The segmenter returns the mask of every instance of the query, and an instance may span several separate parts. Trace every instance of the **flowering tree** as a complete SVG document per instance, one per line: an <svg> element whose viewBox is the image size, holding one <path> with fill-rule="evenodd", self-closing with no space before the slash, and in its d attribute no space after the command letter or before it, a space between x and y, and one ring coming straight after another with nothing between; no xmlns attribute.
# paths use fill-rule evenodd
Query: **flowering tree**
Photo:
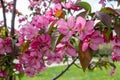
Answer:
<svg viewBox="0 0 120 80"><path fill-rule="evenodd" d="M103 6L100 11L95 12L91 12L92 9L90 4L86 2L79 0L73 0L75 1L69 0L28 0L29 4L28 9L32 12L27 15L22 14L17 8L16 10L16 4L17 0L9 1L9 2L5 0L0 0L0 7L2 11L3 15L3 20L0 21L0 74L0 78L3 80L15 80L15 76L18 76L20 79L24 74L31 77L38 74L42 71L43 71L48 67L45 65L50 65L54 63L60 63L63 61L67 60L68 57L72 57L73 61L65 70L66 70L79 58L83 71L87 70L85 69L87 68L92 69L96 66L90 66L92 65L91 61L93 52L99 49L99 44L109 43L112 42L113 46L113 50L111 60L116 61L120 61L120 22L119 24L120 18L120 13L116 9L108 7L105 7L106 3L106 0L100 0L99 3ZM11 25L9 28L7 24L7 19L6 15L11 13L12 17L11 21ZM15 29L15 20L17 16L19 18L18 23L19 21L19 29ZM107 63L108 63L113 67L111 75L112 74L114 73L115 66L112 63L108 61ZM65 71L53 79L55 80L61 75L65 72ZM112 35L114 31L116 34ZM119 0L118 1L117 0L119 6ZM113 0L108 0L111 1Z"/></svg>

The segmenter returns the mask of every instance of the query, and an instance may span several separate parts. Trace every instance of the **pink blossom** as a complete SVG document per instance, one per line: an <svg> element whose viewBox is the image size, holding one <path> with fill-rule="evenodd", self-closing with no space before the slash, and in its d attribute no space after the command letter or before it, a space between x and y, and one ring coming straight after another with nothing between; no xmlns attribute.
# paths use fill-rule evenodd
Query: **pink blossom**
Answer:
<svg viewBox="0 0 120 80"><path fill-rule="evenodd" d="M23 66L23 70L26 74L27 75L32 77L33 76L40 73L41 71L45 69L45 65L44 65L42 56L44 56L42 54L44 53L42 53L38 50L34 50L30 49L26 51L22 54L24 55L19 56L19 58L18 58L20 62L20 64L24 65ZM18 68L18 70L19 70L19 69Z"/></svg>
<svg viewBox="0 0 120 80"><path fill-rule="evenodd" d="M92 34L88 36L83 40L82 51L86 51L89 46L92 50L97 50L98 49L98 45L103 43L104 41L104 40L100 34L100 32L98 31L93 32Z"/></svg>
<svg viewBox="0 0 120 80"><path fill-rule="evenodd" d="M56 46L57 53L58 52L59 52L63 54L67 54L71 56L76 56L76 51L74 47L72 46L73 45L68 42L62 42L60 43Z"/></svg>
<svg viewBox="0 0 120 80"><path fill-rule="evenodd" d="M38 1L33 1L29 0L30 6L31 7L33 7L40 4L40 2Z"/></svg>
<svg viewBox="0 0 120 80"><path fill-rule="evenodd" d="M50 22L46 16L40 15L42 16L37 16L33 17L32 22L31 24L36 27L42 30L46 30L47 29Z"/></svg>
<svg viewBox="0 0 120 80"><path fill-rule="evenodd" d="M60 3L62 1L60 0L52 0L53 3Z"/></svg>
<svg viewBox="0 0 120 80"><path fill-rule="evenodd" d="M111 77L115 72L115 69L113 68L110 73Z"/></svg>
<svg viewBox="0 0 120 80"><path fill-rule="evenodd" d="M4 45L5 52L10 53L12 52L12 48L10 47L12 47L11 43L11 39L10 38L6 38L3 43Z"/></svg>
<svg viewBox="0 0 120 80"><path fill-rule="evenodd" d="M67 22L63 19L59 20L58 23L58 31L63 34L65 35L65 39L66 41L69 40L72 35L75 34L76 29L75 24L75 20L73 16L72 16L68 18Z"/></svg>
<svg viewBox="0 0 120 80"><path fill-rule="evenodd" d="M7 77L6 71L4 71L0 70L0 77L5 77L3 78Z"/></svg>
<svg viewBox="0 0 120 80"><path fill-rule="evenodd" d="M51 9L45 12L45 14L46 18L51 22L55 20L55 17L53 15L54 11Z"/></svg>
<svg viewBox="0 0 120 80"><path fill-rule="evenodd" d="M20 34L22 34L23 35L25 39L31 40L32 38L37 37L38 33L38 29L34 27L29 23L28 23L24 25L23 26L20 30Z"/></svg>
<svg viewBox="0 0 120 80"><path fill-rule="evenodd" d="M33 77L35 74L34 68L27 67L24 72L25 72L27 76Z"/></svg>
<svg viewBox="0 0 120 80"><path fill-rule="evenodd" d="M17 71L23 71L22 65L20 64L15 64L14 66Z"/></svg>
<svg viewBox="0 0 120 80"><path fill-rule="evenodd" d="M45 47L50 47L51 45L51 39L49 35L47 34L41 34L39 37L40 44L41 48L47 46Z"/></svg>
<svg viewBox="0 0 120 80"><path fill-rule="evenodd" d="M70 0L67 2L69 3L62 3L62 6L67 9L78 10L82 9L82 7L78 6L77 6Z"/></svg>
<svg viewBox="0 0 120 80"><path fill-rule="evenodd" d="M19 20L19 23L21 23L27 20L27 18L25 17L21 17L23 18L19 18L18 22Z"/></svg>
<svg viewBox="0 0 120 80"><path fill-rule="evenodd" d="M76 26L78 29L79 34L80 36L80 40L84 40L87 35L89 35L94 32L94 21L87 21L83 18L79 16L76 21Z"/></svg>
<svg viewBox="0 0 120 80"><path fill-rule="evenodd" d="M7 38L3 41L0 37L0 54L11 53L12 51L12 49L11 46L12 48L11 43L11 39L9 38Z"/></svg>
<svg viewBox="0 0 120 80"><path fill-rule="evenodd" d="M57 10L62 10L62 6L59 2L58 5L57 3L53 9L53 10L54 15Z"/></svg>
<svg viewBox="0 0 120 80"><path fill-rule="evenodd" d="M112 60L115 61L120 61L120 53L112 52Z"/></svg>
<svg viewBox="0 0 120 80"><path fill-rule="evenodd" d="M105 7L106 4L105 3L106 0L100 0L99 3L100 4L102 4L102 7Z"/></svg>
<svg viewBox="0 0 120 80"><path fill-rule="evenodd" d="M33 49L39 49L40 47L40 41L38 40L32 40L31 44L30 42L30 47Z"/></svg>
<svg viewBox="0 0 120 80"><path fill-rule="evenodd" d="M69 1L69 2L65 4L66 3L62 3L62 6L68 9L70 9L73 5L74 3L70 0Z"/></svg>
<svg viewBox="0 0 120 80"><path fill-rule="evenodd" d="M112 42L113 44L113 49L114 51L112 53L112 60L119 61L120 61L120 39L116 37L115 36Z"/></svg>
<svg viewBox="0 0 120 80"><path fill-rule="evenodd" d="M46 58L48 66L49 65L50 65L55 62L58 63L60 63L61 62L63 57L61 55L50 50L47 50L45 54L45 56L48 58ZM62 53L61 52L61 54L62 54Z"/></svg>

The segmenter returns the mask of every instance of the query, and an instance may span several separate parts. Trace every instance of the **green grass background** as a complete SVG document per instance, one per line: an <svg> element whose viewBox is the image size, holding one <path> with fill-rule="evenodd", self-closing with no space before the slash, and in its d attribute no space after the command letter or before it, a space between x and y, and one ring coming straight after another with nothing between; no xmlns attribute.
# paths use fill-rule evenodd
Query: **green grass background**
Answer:
<svg viewBox="0 0 120 80"><path fill-rule="evenodd" d="M94 71L86 70L88 71L84 72L80 69L79 69L75 66L74 65L71 67L70 68L65 74L58 79L59 80L120 80L120 63L116 63L117 65L116 71L114 75L112 76L110 76L111 67L110 67L107 69L103 68L103 70L98 69L100 68L95 68ZM24 80L51 80L65 68L67 66L60 66L58 67L51 67L49 68L45 71L41 72L41 74L34 77L33 78L27 77L26 76L21 79Z"/></svg>

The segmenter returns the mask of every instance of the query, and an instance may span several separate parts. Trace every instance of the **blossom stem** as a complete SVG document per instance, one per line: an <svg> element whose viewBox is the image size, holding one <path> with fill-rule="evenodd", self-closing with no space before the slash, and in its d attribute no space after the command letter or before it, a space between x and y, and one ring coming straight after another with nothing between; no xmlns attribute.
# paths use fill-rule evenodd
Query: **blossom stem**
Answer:
<svg viewBox="0 0 120 80"><path fill-rule="evenodd" d="M56 80L64 74L75 62L78 58L79 57L76 57L64 70L54 78L52 79L55 80Z"/></svg>

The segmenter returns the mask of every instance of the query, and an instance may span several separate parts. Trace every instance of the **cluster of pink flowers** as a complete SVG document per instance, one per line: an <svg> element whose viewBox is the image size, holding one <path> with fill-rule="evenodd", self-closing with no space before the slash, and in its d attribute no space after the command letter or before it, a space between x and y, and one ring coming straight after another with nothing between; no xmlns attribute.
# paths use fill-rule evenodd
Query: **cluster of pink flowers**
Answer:
<svg viewBox="0 0 120 80"><path fill-rule="evenodd" d="M51 35L48 34L47 31L49 29L50 23L53 21L50 21L46 16L40 15L42 16L37 16L33 17L32 21L24 25L23 26L18 33L19 35L17 46L21 46L27 42L27 41L29 42L28 49L19 56L18 58L20 62L20 63L18 64L23 65L23 70L26 74L27 75L32 76L36 74L39 74L41 71L45 69L46 65L44 64L47 63L49 65L55 62L60 63L63 59L65 55L76 56L76 51L75 49L70 42L66 40L62 41L58 44L57 45L54 50L52 49L51 42ZM72 35L70 37L75 33L75 31L68 32L70 31L70 30L68 26L72 26L70 25L74 26L74 23L70 23L73 22L74 18L72 17L70 17L68 21L68 25L67 23L64 21L65 25L66 23L67 25L66 25L61 26L65 28L68 27L67 31L68 33L65 34L67 37L67 34L68 34ZM16 70L17 70L21 71L20 66L16 65ZM58 31L59 30L60 32L62 28L61 29L59 24ZM60 21L57 22L60 24L61 24L62 19L61 21L60 19ZM72 27L71 28L72 31ZM64 35L64 31L63 33Z"/></svg>
<svg viewBox="0 0 120 80"><path fill-rule="evenodd" d="M6 71L4 71L0 70L0 77L6 77L7 76Z"/></svg>
<svg viewBox="0 0 120 80"><path fill-rule="evenodd" d="M120 39L116 37L115 36L112 42L113 44L113 49L114 51L112 53L112 59L115 61L120 61Z"/></svg>
<svg viewBox="0 0 120 80"><path fill-rule="evenodd" d="M11 39L9 38L7 38L4 40L0 38L0 54L3 55L7 53L11 53L12 52L12 48L11 45L12 47L11 43Z"/></svg>
<svg viewBox="0 0 120 80"><path fill-rule="evenodd" d="M94 28L94 21L87 21L83 18L79 16L76 20L76 23L74 17L72 16L68 18L67 22L63 19L59 20L58 23L58 30L60 33L65 35L65 38L64 36L63 41L68 41L72 36L73 35L78 32L80 37L80 40L84 42L83 43L82 50L85 51L86 51L88 47L89 47L94 50L97 50L98 49L98 45L103 43L104 41L103 37L102 36L99 31L95 31Z"/></svg>

